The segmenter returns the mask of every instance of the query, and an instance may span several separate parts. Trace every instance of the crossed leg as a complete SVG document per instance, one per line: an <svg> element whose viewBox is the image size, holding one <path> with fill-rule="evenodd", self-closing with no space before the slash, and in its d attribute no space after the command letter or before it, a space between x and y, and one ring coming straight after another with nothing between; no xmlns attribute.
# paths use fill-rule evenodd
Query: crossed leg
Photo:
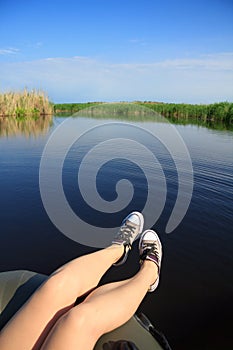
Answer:
<svg viewBox="0 0 233 350"><path fill-rule="evenodd" d="M50 332L41 349L44 350L63 350L65 347L71 350L79 349L92 350L100 336L118 327L128 321L133 315L147 292L150 285L155 281L158 276L158 271L156 265L150 261L145 261L139 272L133 277L124 281L116 282L101 286L95 290L87 297L83 303L73 308L61 317Z"/></svg>
<svg viewBox="0 0 233 350"><path fill-rule="evenodd" d="M77 258L66 264L52 274L47 280L31 297L24 305L14 316L3 329L0 333L0 350L12 350L39 349L50 331L58 319L65 313L73 307L78 296L80 296L96 287L103 274L108 270L110 266L122 256L125 247L118 245L113 245L100 251Z"/></svg>
<svg viewBox="0 0 233 350"><path fill-rule="evenodd" d="M114 262L118 261L128 251L134 240L142 230L143 219L140 213L134 212L123 221L117 240L109 247L99 251L73 260L54 272L47 280L32 296L7 324L0 333L0 350L27 350L31 349L58 350L66 348L91 350L101 335L125 323L135 312L150 286L158 277L158 266L160 266L161 256L158 236L152 231L146 230L140 240L142 254L147 252L143 265L139 272L131 279L106 285L92 291L98 284L102 276ZM82 304L74 306L77 298L87 292L91 292Z"/></svg>

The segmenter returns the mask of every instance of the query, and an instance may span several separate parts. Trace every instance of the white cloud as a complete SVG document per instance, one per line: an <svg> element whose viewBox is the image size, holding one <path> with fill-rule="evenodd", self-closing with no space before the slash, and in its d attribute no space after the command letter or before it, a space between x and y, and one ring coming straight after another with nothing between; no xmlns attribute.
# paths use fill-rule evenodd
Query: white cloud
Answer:
<svg viewBox="0 0 233 350"><path fill-rule="evenodd" d="M11 48L0 49L0 55L9 55L18 53L20 50L16 48L13 48L9 47Z"/></svg>
<svg viewBox="0 0 233 350"><path fill-rule="evenodd" d="M198 58L166 60L161 62L123 64L104 62L87 57L57 58L50 58L27 62L3 62L0 67L1 85L1 90L20 89L25 87L32 88L40 88L46 90L53 101L58 102L98 101L147 100L173 102L205 103L226 100L232 101L233 81L233 53L223 53L219 54L207 55Z"/></svg>
<svg viewBox="0 0 233 350"><path fill-rule="evenodd" d="M216 70L233 70L233 53L223 53L221 54L203 55L203 56L197 59L198 58L188 59L183 59L167 60L163 62L159 62L158 65L162 67L167 68L173 67L177 69L186 69L191 70L189 69Z"/></svg>

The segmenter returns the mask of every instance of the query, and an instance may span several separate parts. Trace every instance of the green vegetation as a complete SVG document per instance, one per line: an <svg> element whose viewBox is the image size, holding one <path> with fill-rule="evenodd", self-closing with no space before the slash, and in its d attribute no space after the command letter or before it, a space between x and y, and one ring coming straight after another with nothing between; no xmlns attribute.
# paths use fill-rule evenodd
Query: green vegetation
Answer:
<svg viewBox="0 0 233 350"><path fill-rule="evenodd" d="M58 104L54 104L54 112L56 115L62 113L60 114L64 114L71 115L80 111L80 110L94 106L95 106L101 102L88 102L86 103L68 103Z"/></svg>
<svg viewBox="0 0 233 350"><path fill-rule="evenodd" d="M91 107L81 110L73 116L83 116L99 118L114 118L125 120L130 120L135 121L147 119L145 120L155 120L157 114L153 111L147 108L141 106L134 103L129 103L121 102L119 103L104 103L92 105Z"/></svg>
<svg viewBox="0 0 233 350"><path fill-rule="evenodd" d="M167 103L145 102L136 102L136 103L149 108L169 119L171 119L174 121L186 121L193 120L200 121L206 123L210 122L215 123L222 123L228 125L233 124L233 103L223 102L206 105L179 104Z"/></svg>
<svg viewBox="0 0 233 350"><path fill-rule="evenodd" d="M29 116L49 115L53 114L53 105L49 101L47 96L44 92L33 90L29 93L26 89L21 92L12 92L0 94L0 116L22 117Z"/></svg>
<svg viewBox="0 0 233 350"><path fill-rule="evenodd" d="M76 103L53 104L49 101L47 96L44 92L33 90L29 93L26 89L21 92L12 92L0 94L0 116L4 117L7 116L19 118L30 116L37 117L43 115L66 115L71 116L79 112L100 117L101 113L104 117L111 116L120 118L125 117L136 120L147 118L151 120L154 112L167 118L172 122L181 124L194 123L211 127L218 126L218 128L227 129L231 128L233 124L233 103L227 102L223 102L205 105L194 104L157 103L159 102L140 101L132 103L106 103L98 102Z"/></svg>
<svg viewBox="0 0 233 350"><path fill-rule="evenodd" d="M197 123L201 125L206 124L220 124L228 126L233 124L233 103L227 102L223 102L205 105L193 104L158 103L156 102L142 102L138 101L130 104L124 103L101 103L96 102L80 103L58 104L53 105L55 114L64 113L70 115L86 109L85 114L92 115L96 115L102 113L104 114L124 116L131 114L140 115L146 114L145 112L134 109L131 110L130 105L138 105L149 108L174 122L185 124L190 122L193 123ZM119 107L120 104L123 107ZM100 109L100 104L102 105Z"/></svg>
<svg viewBox="0 0 233 350"><path fill-rule="evenodd" d="M223 102L213 104L205 105L179 104L137 101L133 103L100 103L95 102L83 103L61 104L53 105L57 115L91 116L97 118L107 118L111 119L112 117L123 120L140 121L160 120L159 115L163 116L173 123L180 124L194 124L207 127L212 129L227 130L233 130L233 103Z"/></svg>

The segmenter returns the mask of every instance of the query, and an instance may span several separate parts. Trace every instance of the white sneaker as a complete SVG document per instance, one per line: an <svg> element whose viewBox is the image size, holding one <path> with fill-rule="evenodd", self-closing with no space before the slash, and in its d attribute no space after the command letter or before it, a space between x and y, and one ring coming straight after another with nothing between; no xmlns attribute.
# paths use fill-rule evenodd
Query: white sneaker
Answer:
<svg viewBox="0 0 233 350"><path fill-rule="evenodd" d="M123 221L120 228L113 241L112 240L112 244L124 245L124 252L122 256L114 265L114 266L118 266L123 264L127 259L128 254L130 249L131 249L133 242L139 237L143 230L144 220L143 215L139 212L135 211L128 215Z"/></svg>
<svg viewBox="0 0 233 350"><path fill-rule="evenodd" d="M157 265L158 269L158 277L155 282L151 285L148 291L152 292L158 287L159 281L159 277L161 265L162 255L162 246L159 238L155 231L151 230L146 230L141 236L139 244L140 260L140 261L142 265L143 261L148 260L153 262Z"/></svg>

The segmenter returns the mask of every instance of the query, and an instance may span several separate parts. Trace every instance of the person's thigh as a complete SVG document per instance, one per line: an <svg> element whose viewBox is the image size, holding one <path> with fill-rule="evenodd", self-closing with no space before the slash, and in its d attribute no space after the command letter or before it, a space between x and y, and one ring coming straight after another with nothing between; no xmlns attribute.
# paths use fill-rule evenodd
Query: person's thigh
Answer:
<svg viewBox="0 0 233 350"><path fill-rule="evenodd" d="M63 288L61 284L57 283L56 278L50 277L30 298L3 328L0 333L0 350L24 350L39 349L44 340L51 329L58 319L74 305L65 305L61 301L61 293Z"/></svg>

